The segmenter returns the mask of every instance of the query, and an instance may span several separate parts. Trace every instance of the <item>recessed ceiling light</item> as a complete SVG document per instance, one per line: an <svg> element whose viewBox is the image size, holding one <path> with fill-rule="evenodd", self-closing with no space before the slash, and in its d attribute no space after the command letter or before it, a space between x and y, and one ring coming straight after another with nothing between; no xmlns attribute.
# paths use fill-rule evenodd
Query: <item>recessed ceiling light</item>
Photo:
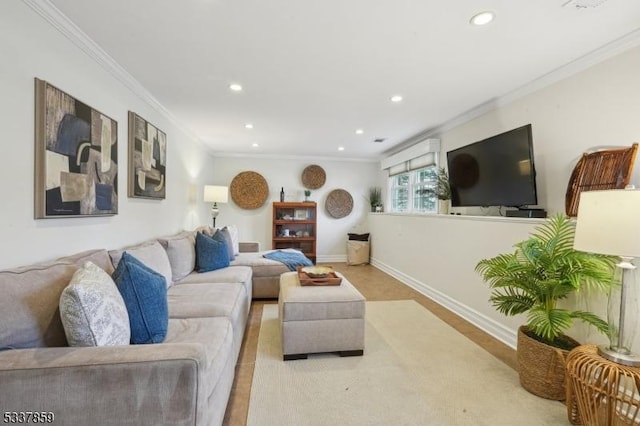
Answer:
<svg viewBox="0 0 640 426"><path fill-rule="evenodd" d="M249 123L247 123L246 125L245 123L245 128L248 129L252 129L254 128L253 124Z"/></svg>
<svg viewBox="0 0 640 426"><path fill-rule="evenodd" d="M254 148L258 148L259 146L259 144L257 143L253 143L252 146Z"/></svg>
<svg viewBox="0 0 640 426"><path fill-rule="evenodd" d="M364 130L362 129L357 129L356 128L355 133L359 135L364 133Z"/></svg>
<svg viewBox="0 0 640 426"><path fill-rule="evenodd" d="M338 148L339 151L343 151L346 149L342 146L341 146L339 147Z"/></svg>
<svg viewBox="0 0 640 426"><path fill-rule="evenodd" d="M470 23L473 25L480 26L485 25L491 22L495 17L495 13L490 11L485 11L478 13L475 15L470 19Z"/></svg>
<svg viewBox="0 0 640 426"><path fill-rule="evenodd" d="M229 89L236 92L242 91L242 89L243 89L241 85L236 83L234 83L229 85Z"/></svg>
<svg viewBox="0 0 640 426"><path fill-rule="evenodd" d="M391 97L390 100L395 103L401 102L403 99L404 98L400 95L395 95Z"/></svg>

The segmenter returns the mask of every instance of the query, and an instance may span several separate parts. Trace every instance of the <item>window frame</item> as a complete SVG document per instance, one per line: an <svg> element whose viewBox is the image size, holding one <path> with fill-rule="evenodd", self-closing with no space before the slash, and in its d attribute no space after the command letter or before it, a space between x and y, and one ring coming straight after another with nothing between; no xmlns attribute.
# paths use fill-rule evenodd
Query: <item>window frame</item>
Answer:
<svg viewBox="0 0 640 426"><path fill-rule="evenodd" d="M389 196L388 203L390 207L389 211L393 213L406 214L436 214L438 211L438 200L434 193L426 197L429 201L426 202L432 206L431 208L422 208L416 205L417 202L416 191L422 188L426 189L434 187L437 180L438 166L437 161L433 164L403 172L388 177L388 192ZM403 205L406 203L406 208L398 208L399 197L396 197L396 192L402 190L407 190L406 200L402 199ZM420 176L426 169L432 169L431 178L425 179ZM397 184L399 177L407 177L407 184Z"/></svg>

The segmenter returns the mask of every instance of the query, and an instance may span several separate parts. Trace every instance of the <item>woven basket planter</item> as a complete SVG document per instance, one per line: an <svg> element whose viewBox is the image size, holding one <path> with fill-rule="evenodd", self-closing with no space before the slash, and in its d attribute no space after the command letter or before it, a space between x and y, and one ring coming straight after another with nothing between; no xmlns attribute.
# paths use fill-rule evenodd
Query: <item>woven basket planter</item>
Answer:
<svg viewBox="0 0 640 426"><path fill-rule="evenodd" d="M530 337L525 333L527 326L521 326L518 331L517 346L517 356L519 368L519 377L522 387L531 393L547 399L562 401L566 399L566 359L569 351L557 348L538 341ZM577 341L567 337L571 341L578 345Z"/></svg>

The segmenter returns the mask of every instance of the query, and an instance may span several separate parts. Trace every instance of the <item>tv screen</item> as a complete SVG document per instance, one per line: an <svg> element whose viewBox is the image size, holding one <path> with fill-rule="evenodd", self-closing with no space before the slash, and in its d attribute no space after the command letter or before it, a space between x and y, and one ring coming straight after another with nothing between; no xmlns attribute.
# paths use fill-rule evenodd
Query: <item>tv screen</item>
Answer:
<svg viewBox="0 0 640 426"><path fill-rule="evenodd" d="M520 207L538 204L537 200L531 124L523 126L454 150L447 152L447 159L450 183L452 191L452 206L456 207L469 206L497 206Z"/></svg>

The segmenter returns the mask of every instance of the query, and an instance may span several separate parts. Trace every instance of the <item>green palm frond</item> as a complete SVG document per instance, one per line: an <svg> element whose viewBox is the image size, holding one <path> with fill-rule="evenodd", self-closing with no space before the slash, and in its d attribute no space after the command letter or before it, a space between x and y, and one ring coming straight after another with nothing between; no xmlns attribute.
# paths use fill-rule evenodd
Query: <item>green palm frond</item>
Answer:
<svg viewBox="0 0 640 426"><path fill-rule="evenodd" d="M489 299L493 306L500 312L508 316L511 316L524 313L531 309L535 305L536 301L535 298L511 288L507 288L502 291L494 291Z"/></svg>
<svg viewBox="0 0 640 426"><path fill-rule="evenodd" d="M572 326L573 322L573 318L570 311L563 309L547 309L543 306L538 305L532 308L528 314L528 327L537 335L548 341L552 341L566 330Z"/></svg>
<svg viewBox="0 0 640 426"><path fill-rule="evenodd" d="M595 327L600 333L606 334L608 330L608 323L596 315L590 312L578 311L572 311L571 314L574 319L578 319Z"/></svg>
<svg viewBox="0 0 640 426"><path fill-rule="evenodd" d="M606 332L607 324L602 319L588 312L560 309L556 307L557 301L567 298L572 293L578 291L606 291L613 285L611 280L616 257L591 254L574 250L573 245L575 228L570 219L562 213L549 219L535 229L528 239L514 245L515 251L479 261L475 268L492 290L489 300L498 311L509 316L528 313L528 327L538 336L549 341L553 341L571 327L574 319L586 322L602 332Z"/></svg>

